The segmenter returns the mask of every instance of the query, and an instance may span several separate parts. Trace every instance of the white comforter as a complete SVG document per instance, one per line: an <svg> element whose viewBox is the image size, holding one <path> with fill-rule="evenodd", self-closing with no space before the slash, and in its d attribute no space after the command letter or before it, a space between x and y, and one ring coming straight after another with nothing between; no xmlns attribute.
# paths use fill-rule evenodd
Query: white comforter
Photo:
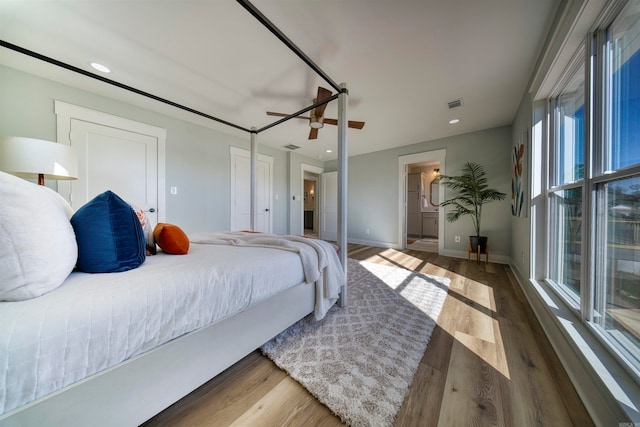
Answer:
<svg viewBox="0 0 640 427"><path fill-rule="evenodd" d="M0 414L4 413L151 349L182 335L220 320L306 280L308 272L299 255L289 250L275 250L262 247L239 247L228 245L192 244L188 255L174 256L161 253L148 258L140 268L120 273L100 274L72 273L60 288L33 300L0 303ZM324 266L323 255L318 252L318 266Z"/></svg>
<svg viewBox="0 0 640 427"><path fill-rule="evenodd" d="M337 300L345 281L344 272L334 246L325 241L290 235L276 235L259 233L255 234L243 232L203 232L191 236L190 240L195 243L272 248L294 252L298 253L302 261L305 278L305 283L315 283L316 295L314 313L316 320L321 320Z"/></svg>

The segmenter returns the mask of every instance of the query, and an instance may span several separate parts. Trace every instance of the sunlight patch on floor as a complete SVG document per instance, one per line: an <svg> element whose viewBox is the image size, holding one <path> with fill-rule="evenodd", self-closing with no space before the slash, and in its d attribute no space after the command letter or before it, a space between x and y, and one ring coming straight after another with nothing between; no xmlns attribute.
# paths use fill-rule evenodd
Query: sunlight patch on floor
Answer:
<svg viewBox="0 0 640 427"><path fill-rule="evenodd" d="M453 320L444 324L438 324L457 341L474 354L508 379L509 373L502 335L498 320L493 317L496 310L496 304L493 289L476 281L454 274L456 277L453 281L443 309L453 313L449 318Z"/></svg>
<svg viewBox="0 0 640 427"><path fill-rule="evenodd" d="M400 267L412 270L416 269L424 262L420 259L394 249L387 249L366 259L368 261L381 263L385 265Z"/></svg>

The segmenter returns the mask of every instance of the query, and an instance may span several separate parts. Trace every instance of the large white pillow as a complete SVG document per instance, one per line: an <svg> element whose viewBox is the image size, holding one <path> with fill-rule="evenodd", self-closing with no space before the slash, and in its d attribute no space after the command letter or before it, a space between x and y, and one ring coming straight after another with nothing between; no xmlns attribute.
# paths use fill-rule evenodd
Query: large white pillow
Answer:
<svg viewBox="0 0 640 427"><path fill-rule="evenodd" d="M0 301L18 301L37 297L60 286L73 269L77 259L77 245L74 232L63 205L53 194L51 190L5 173L0 172Z"/></svg>

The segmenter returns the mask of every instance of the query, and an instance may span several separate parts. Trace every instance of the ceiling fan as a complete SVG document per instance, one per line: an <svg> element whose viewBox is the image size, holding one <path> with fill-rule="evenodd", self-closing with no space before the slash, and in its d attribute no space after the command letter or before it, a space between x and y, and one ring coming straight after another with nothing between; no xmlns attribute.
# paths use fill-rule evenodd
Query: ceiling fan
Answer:
<svg viewBox="0 0 640 427"><path fill-rule="evenodd" d="M318 133L318 129L322 128L326 124L337 125L337 119L325 118L324 113L327 104L320 105L311 111L310 117L300 116L296 116L297 119L309 120L309 126L311 127L308 140L317 139ZM319 86L316 98L314 99L314 103L319 102L330 97L333 93L329 90ZM366 122L358 121L348 121L348 128L362 129ZM287 114L267 111L267 115L273 116L284 117L290 116Z"/></svg>

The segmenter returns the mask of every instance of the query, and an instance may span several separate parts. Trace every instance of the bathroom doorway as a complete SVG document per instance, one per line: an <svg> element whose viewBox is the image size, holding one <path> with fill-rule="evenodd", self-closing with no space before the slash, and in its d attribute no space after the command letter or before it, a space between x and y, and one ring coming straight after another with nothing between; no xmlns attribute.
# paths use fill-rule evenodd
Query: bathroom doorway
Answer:
<svg viewBox="0 0 640 427"><path fill-rule="evenodd" d="M399 227L401 239L400 246L405 248L430 252L440 253L444 246L444 235L443 213L439 208L443 196L440 191L439 176L444 173L445 158L446 150L438 150L399 157L400 175L400 196Z"/></svg>
<svg viewBox="0 0 640 427"><path fill-rule="evenodd" d="M305 236L314 237L318 237L318 229L319 211L318 206L319 175L308 172L304 172L303 189L303 230Z"/></svg>

